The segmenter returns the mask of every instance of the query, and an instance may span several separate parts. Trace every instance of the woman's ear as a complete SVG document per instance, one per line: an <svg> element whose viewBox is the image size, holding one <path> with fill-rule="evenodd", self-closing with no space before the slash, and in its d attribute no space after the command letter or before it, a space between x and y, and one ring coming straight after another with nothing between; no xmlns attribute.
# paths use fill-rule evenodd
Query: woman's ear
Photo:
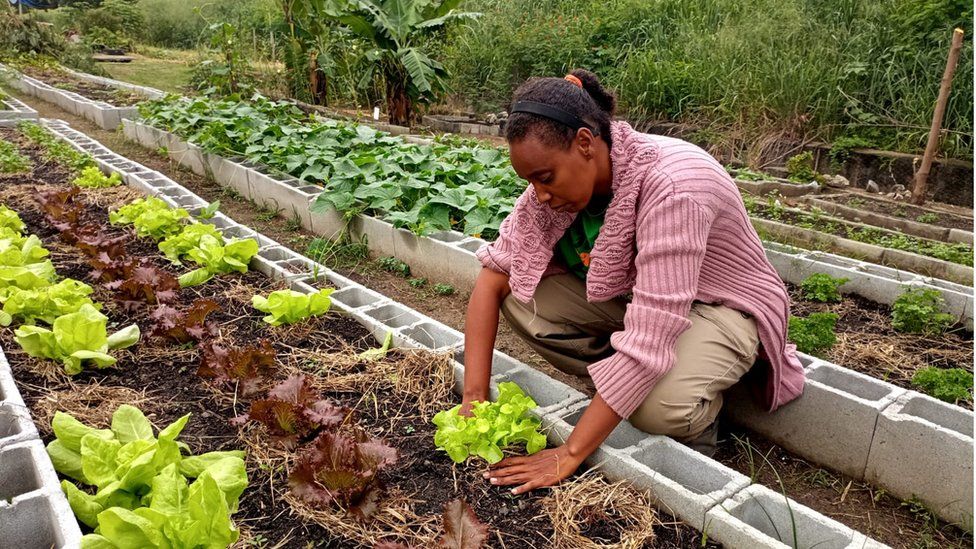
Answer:
<svg viewBox="0 0 976 549"><path fill-rule="evenodd" d="M585 127L578 130L575 139L576 143L575 144L579 152L588 160L592 159L594 153L593 149L595 137L590 129Z"/></svg>

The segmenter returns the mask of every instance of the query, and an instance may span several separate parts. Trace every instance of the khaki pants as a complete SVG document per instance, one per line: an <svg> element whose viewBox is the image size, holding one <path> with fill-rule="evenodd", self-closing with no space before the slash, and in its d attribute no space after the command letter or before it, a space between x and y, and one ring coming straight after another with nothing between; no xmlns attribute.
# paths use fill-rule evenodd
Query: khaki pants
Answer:
<svg viewBox="0 0 976 549"><path fill-rule="evenodd" d="M661 378L629 419L634 426L648 433L672 436L681 441L690 441L704 432L716 419L723 404L723 392L737 382L752 366L757 356L759 341L755 319L728 307L695 302L689 316L692 326L678 337L676 348L676 362L671 370ZM502 304L502 312L517 333L554 366L567 373L586 377L588 365L613 354L609 335L624 328L623 320L628 301L621 297L601 304L586 301L585 283L572 273L545 277L539 284L532 302L525 305L509 295Z"/></svg>

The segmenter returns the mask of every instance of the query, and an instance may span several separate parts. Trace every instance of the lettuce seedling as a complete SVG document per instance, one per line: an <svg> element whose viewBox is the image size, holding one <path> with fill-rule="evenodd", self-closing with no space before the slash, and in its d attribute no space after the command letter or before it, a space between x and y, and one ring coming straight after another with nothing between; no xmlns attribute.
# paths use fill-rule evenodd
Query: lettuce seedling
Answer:
<svg viewBox="0 0 976 549"><path fill-rule="evenodd" d="M104 188L116 186L123 184L119 172L114 172L109 176L105 176L98 167L91 166L83 169L80 176L73 181L74 185L85 188Z"/></svg>
<svg viewBox="0 0 976 549"><path fill-rule="evenodd" d="M172 301L176 297L179 286L177 279L170 273L157 267L145 259L140 262L130 261L123 266L123 278L104 284L107 288L115 292L115 297L123 308L129 311L133 311L144 305L156 305Z"/></svg>
<svg viewBox="0 0 976 549"><path fill-rule="evenodd" d="M197 374L202 377L215 379L220 381L237 383L243 395L247 395L257 390L262 379L266 377L276 369L275 357L276 353L269 340L260 340L259 344L245 347L241 349L229 349L209 341L202 346L203 358Z"/></svg>
<svg viewBox="0 0 976 549"><path fill-rule="evenodd" d="M215 335L217 331L216 325L212 322L206 320L208 315L213 312L219 310L219 306L215 301L206 299L197 299L188 307L182 310L165 305L159 307L150 315L154 322L151 331L152 335L169 338L179 343L186 343L192 341L200 341L205 337Z"/></svg>
<svg viewBox="0 0 976 549"><path fill-rule="evenodd" d="M206 282L216 275L232 272L246 273L251 258L258 253L259 245L255 239L232 239L225 245L212 236L205 235L201 237L199 247L190 250L187 256L201 267L179 277L180 287L188 287L198 285Z"/></svg>
<svg viewBox="0 0 976 549"><path fill-rule="evenodd" d="M15 211L9 208L4 205L0 204L0 228L6 233L22 234L25 227L23 222Z"/></svg>
<svg viewBox="0 0 976 549"><path fill-rule="evenodd" d="M438 428L434 436L435 447L445 451L454 462L461 463L474 454L492 464L499 462L503 457L504 448L524 442L527 454L532 454L546 447L546 436L539 432L540 420L526 414L537 405L535 401L526 395L514 382L499 383L499 396L496 402L475 402L472 407L472 418L459 415L460 405L435 415L433 422Z"/></svg>
<svg viewBox="0 0 976 549"><path fill-rule="evenodd" d="M159 242L158 247L161 252L173 263L179 265L181 263L180 259L187 255L191 250L200 246L200 242L203 236L207 235L213 237L223 246L224 240L220 231L213 225L202 223L194 223L183 228L182 231Z"/></svg>
<svg viewBox="0 0 976 549"><path fill-rule="evenodd" d="M331 287L311 294L306 294L291 290L272 291L267 298L259 295L252 296L252 305L255 309L270 314L264 317L263 321L273 326L298 322L313 316L323 314L328 311L331 305L330 295L335 291Z"/></svg>
<svg viewBox="0 0 976 549"><path fill-rule="evenodd" d="M161 199L153 197L138 199L109 213L109 222L114 225L123 225L132 224L136 230L137 236L149 237L157 241L179 233L183 227L183 222L189 218L188 212L181 208L171 208Z"/></svg>
<svg viewBox="0 0 976 549"><path fill-rule="evenodd" d="M49 256L49 251L44 248L39 238L35 235L31 235L27 237L19 237L15 236L4 238L0 238L0 265L5 266L22 266L40 262L45 258Z"/></svg>
<svg viewBox="0 0 976 549"><path fill-rule="evenodd" d="M293 448L302 440L307 439L323 428L330 429L340 425L349 411L322 398L320 394L310 385L307 376L292 376L270 390L267 398L252 401L248 414L235 418L234 422L239 424L251 420L263 423L274 440L287 448Z"/></svg>
<svg viewBox="0 0 976 549"><path fill-rule="evenodd" d="M397 458L396 450L379 440L370 438L358 430L353 436L342 433L323 432L299 457L294 468L289 473L289 487L294 495L312 504L324 506L336 504L361 519L369 518L376 511L380 487L378 476L379 472L395 463Z"/></svg>
<svg viewBox="0 0 976 549"><path fill-rule="evenodd" d="M56 278L56 272L52 263L49 259L40 262L19 266L0 266L0 289L14 287L21 289L33 289L45 287L51 285Z"/></svg>
<svg viewBox="0 0 976 549"><path fill-rule="evenodd" d="M87 297L92 293L92 288L82 282L72 279L64 279L56 284L40 288L24 290L11 287L0 290L0 301L3 301L3 308L0 312L0 325L8 327L16 316L22 324L33 324L38 320L51 324L60 316L77 312L84 304L93 305L97 310L100 306Z"/></svg>
<svg viewBox="0 0 976 549"><path fill-rule="evenodd" d="M20 326L15 332L15 339L30 356L62 361L66 374L73 375L81 372L84 363L94 364L98 368L103 368L116 363L116 359L108 354L109 350L122 349L135 344L140 336L138 325L133 324L109 336L106 329L107 317L99 312L93 305L83 304L77 312L60 316L54 320L52 329L34 326Z"/></svg>
<svg viewBox="0 0 976 549"><path fill-rule="evenodd" d="M46 447L56 469L64 475L96 488L94 494L82 490L69 480L62 481L62 487L75 516L96 532L83 537L82 547L225 547L236 541L238 533L229 517L237 509L240 496L248 484L243 451L213 452L196 456L184 456L181 450L187 450L186 445L176 440L188 422L190 414L181 417L154 436L152 426L139 409L122 404L113 415L111 429L94 429L61 412L56 413L51 427L57 438ZM188 486L188 478L197 478Z"/></svg>

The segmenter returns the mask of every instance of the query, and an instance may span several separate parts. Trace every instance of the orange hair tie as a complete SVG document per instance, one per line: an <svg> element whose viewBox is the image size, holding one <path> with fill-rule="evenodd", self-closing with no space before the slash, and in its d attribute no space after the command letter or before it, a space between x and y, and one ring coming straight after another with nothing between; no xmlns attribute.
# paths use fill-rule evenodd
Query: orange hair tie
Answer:
<svg viewBox="0 0 976 549"><path fill-rule="evenodd" d="M573 75L569 74L564 77L564 79L582 89L583 88L583 84L581 80L577 77Z"/></svg>

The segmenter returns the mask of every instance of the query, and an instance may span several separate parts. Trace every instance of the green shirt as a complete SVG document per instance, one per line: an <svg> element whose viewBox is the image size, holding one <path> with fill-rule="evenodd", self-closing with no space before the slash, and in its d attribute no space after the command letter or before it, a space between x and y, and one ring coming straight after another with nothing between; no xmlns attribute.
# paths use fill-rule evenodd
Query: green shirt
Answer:
<svg viewBox="0 0 976 549"><path fill-rule="evenodd" d="M586 208L578 213L573 222L556 245L554 252L560 257L572 273L585 280L590 262L590 255L596 239L604 223L605 214L610 198L606 197L594 197Z"/></svg>

